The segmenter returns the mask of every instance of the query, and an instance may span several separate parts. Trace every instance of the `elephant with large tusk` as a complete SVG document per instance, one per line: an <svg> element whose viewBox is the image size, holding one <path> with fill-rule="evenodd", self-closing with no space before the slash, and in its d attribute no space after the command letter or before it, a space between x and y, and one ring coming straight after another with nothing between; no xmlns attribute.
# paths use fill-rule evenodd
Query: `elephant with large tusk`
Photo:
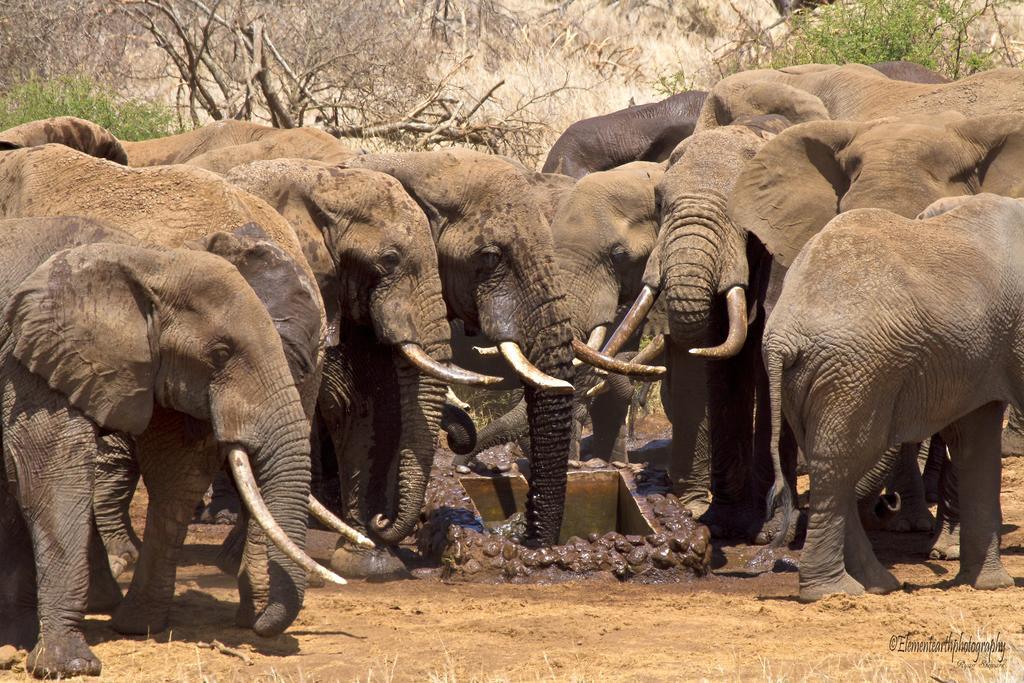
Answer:
<svg viewBox="0 0 1024 683"><path fill-rule="evenodd" d="M432 152L364 155L351 160L347 166L379 170L395 177L426 213L437 250L444 299L451 316L487 336L524 385L533 458L527 508L527 538L530 543L551 544L557 540L562 517L567 464L572 431L572 332L556 272L549 228L521 168L493 156L462 150Z"/></svg>
<svg viewBox="0 0 1024 683"><path fill-rule="evenodd" d="M9 518L0 529L1 543L18 585L5 587L4 595L16 595L14 604L1 604L0 641L33 648L26 667L39 677L100 673L100 665L77 628L90 596L108 601L91 607L115 608L114 627L135 633L162 629L173 590L174 568L146 549L166 551L159 530L182 521L168 517L167 487L201 495L226 450L255 519L268 536L268 589L250 623L258 634L274 635L289 625L301 607L309 569L335 584L345 581L317 564L303 552L309 491L309 426L280 338L265 307L236 268L218 256L196 250L149 247L110 226L79 218L32 218L0 221L2 273L0 303L6 310L2 364L5 381L2 477L24 513L23 524ZM94 468L111 435L133 443L153 500L147 515L147 543L125 601L104 567L89 568L93 497ZM202 448L166 449L168 440L179 434L184 418L208 424ZM187 501L176 509L187 517L195 500L174 492ZM31 562L34 543L36 572L18 570L18 563Z"/></svg>
<svg viewBox="0 0 1024 683"><path fill-rule="evenodd" d="M61 145L21 148L17 139L37 140L24 131L41 127L53 141L78 143L85 138L51 120L0 132L0 204L6 217L78 215L104 220L146 244L170 247L185 246L210 252L231 263L263 305L277 335L306 420L312 417L320 384L327 326L321 297L293 230L270 206L207 171L178 166L134 170L87 154L110 149L112 136L90 123L94 147L78 151ZM132 585L112 624L116 629L131 633L157 632L165 628L174 588L175 563L193 509L223 461L207 426L186 427L186 417L162 414L149 431L157 435L151 443L138 443L138 464L150 495L146 542L139 552L128 538L113 538L124 525L126 507L134 490L135 479L123 463L133 463L129 444L111 444L102 450L97 474L96 517L105 542L112 540L139 558ZM240 586L239 623L269 633L284 630L298 608L262 610L275 588L264 536L252 526L254 544ZM203 466L187 469L162 467L161 454L168 449L188 454ZM308 492L302 499L308 509Z"/></svg>
<svg viewBox="0 0 1024 683"><path fill-rule="evenodd" d="M438 257L425 215L395 178L370 169L350 168L304 159L277 159L237 165L224 178L275 207L294 229L323 296L329 328L339 332L329 338L324 380L320 389L318 415L335 453L341 475L343 515L350 524L373 539L379 547L372 551L340 542L331 566L349 576L364 577L400 574L404 571L392 548L412 531L419 517L432 464L447 384L489 386L500 379L473 372L450 363L449 332L437 263ZM223 556L221 566L235 568L240 557ZM229 541L225 550L239 547Z"/></svg>

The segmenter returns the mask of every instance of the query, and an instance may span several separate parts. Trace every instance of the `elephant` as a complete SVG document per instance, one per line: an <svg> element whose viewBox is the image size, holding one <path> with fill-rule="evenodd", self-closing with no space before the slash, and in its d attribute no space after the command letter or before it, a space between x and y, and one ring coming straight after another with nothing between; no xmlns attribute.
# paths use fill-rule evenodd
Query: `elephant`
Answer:
<svg viewBox="0 0 1024 683"><path fill-rule="evenodd" d="M248 272L250 286L263 297L264 305L270 311L307 418L312 417L320 382L326 326L319 290L292 229L270 206L206 171L180 166L133 170L56 144L0 152L0 204L4 217L35 217L78 215L107 221L149 245L176 247L206 239L219 232L258 239L273 245L272 260L276 265L268 282L265 270L257 267ZM209 452L217 450L200 425L186 430L180 419L160 422L162 438L154 438L149 452L189 449L196 462L206 461L213 470L202 467L164 471L159 468L160 457L140 458L140 466L150 497L146 536L131 587L113 622L115 629L130 633L158 632L165 627L173 589L175 565L194 506L211 481L219 463ZM252 625L271 588L262 533L250 523L251 547L240 585L242 594L237 618L242 625ZM340 530L346 528L337 519L333 525Z"/></svg>
<svg viewBox="0 0 1024 683"><path fill-rule="evenodd" d="M808 530L800 568L800 600L811 602L831 593L883 593L898 589L901 583L879 563L855 514L853 491L856 480L890 445L919 441L938 431L948 443L961 494L960 570L956 580L983 590L1014 585L999 558L1000 503L1000 432L1007 403L1024 407L1024 331L1020 327L1024 286L1024 206L1015 199L984 193L934 204L915 220L883 209L856 209L841 213L808 241L788 270L781 295L765 326L763 353L770 380L773 463L777 472L776 491L781 489L777 439L783 414L807 457L812 485Z"/></svg>
<svg viewBox="0 0 1024 683"><path fill-rule="evenodd" d="M698 116L694 132L726 125L742 117L777 113L795 124L824 119L866 121L893 116L925 116L949 110L971 117L1000 113L1024 113L1024 71L1010 68L993 69L947 83L916 83L889 79L871 67L854 63L841 66L809 64L776 70L765 69L742 72L721 80L710 91Z"/></svg>
<svg viewBox="0 0 1024 683"><path fill-rule="evenodd" d="M662 385L673 433L669 472L675 494L697 516L701 515L715 536L740 536L763 543L770 537L769 523L764 518L764 497L772 482L762 403L758 418L765 441L762 462L753 460L755 393L764 388L758 361L751 348L742 348L744 338L759 338L764 295L758 288L766 274L764 255L749 247L745 236L727 217L727 201L744 168L789 122L774 114L693 135L673 155L675 160L656 187L661 229L646 264L637 301L604 346L605 354L616 354L628 338L636 334L656 300L665 306L668 332L666 350L669 373ZM726 330L728 339L718 346L713 346ZM749 311L744 291L751 291ZM756 278L745 288L751 271Z"/></svg>
<svg viewBox="0 0 1024 683"><path fill-rule="evenodd" d="M678 143L692 133L697 115L707 94L702 91L690 91L676 94L657 102L632 106L607 114L580 120L570 125L552 145L542 169L546 173L560 173L578 179L589 173L607 170L632 161L664 161Z"/></svg>
<svg viewBox="0 0 1024 683"><path fill-rule="evenodd" d="M89 561L95 462L111 437L135 441L144 471L210 467L159 447L167 423L180 425L183 418L207 424L214 447L206 458L221 461L226 453L255 518L272 543L268 550L270 587L267 602L253 615L252 628L261 635L276 635L293 621L301 607L308 571L315 571L328 580L344 583L303 553L309 493L309 426L280 338L264 305L236 268L218 256L196 250L139 246L124 236L113 242L87 242L110 237L114 230L86 219L57 217L5 220L0 225L3 258L0 298L6 310L0 345L4 486L16 500L22 523L11 512L11 501L1 502L5 553L11 547L15 562L33 561L34 567L15 567L15 604L6 609L0 640L33 647L26 667L39 677L100 673L100 665L79 630L90 587ZM115 610L115 621L138 618L131 611L148 612L153 606L132 599L132 591ZM174 522L153 517L151 507L147 530ZM136 580L152 568L140 562Z"/></svg>
<svg viewBox="0 0 1024 683"><path fill-rule="evenodd" d="M633 162L611 170L588 174L573 185L563 182L566 177L553 174L536 174L544 178L533 181L546 195L551 187L558 187L557 201L549 200L552 232L557 270L562 282L574 335L599 348L608 331L617 321L618 307L632 301L640 290L643 270L659 231L654 189L664 174L664 165L651 162ZM588 365L577 367L576 380L579 414L589 405L594 434L590 455L607 460L626 461L625 444L621 432L633 393L631 381L622 375L611 374L605 380L611 389L589 402L581 390L594 385L596 380ZM525 404L519 403L510 413L500 417L480 430L475 451L479 452L500 443L519 440L526 433ZM465 340L455 339L452 344L473 344L473 337ZM469 351L456 348L456 358Z"/></svg>
<svg viewBox="0 0 1024 683"><path fill-rule="evenodd" d="M126 152L128 165L137 167L179 164L185 163L223 174L235 166L252 161L281 158L304 158L340 163L356 154L330 134L315 128L304 127L289 129L279 129L244 121L226 120L216 122L176 135L136 142L122 141L121 145Z"/></svg>
<svg viewBox="0 0 1024 683"><path fill-rule="evenodd" d="M674 95L654 103L633 106L607 114L581 120L570 125L554 143L544 163L543 172L562 173L578 179L589 173L613 168L632 161L665 161L680 141L693 133L707 94L702 91L691 91ZM891 80L933 84L950 82L945 77L915 63L903 61L875 63L870 67ZM767 110L747 113L781 113L797 121L785 111Z"/></svg>
<svg viewBox="0 0 1024 683"><path fill-rule="evenodd" d="M526 544L550 545L557 541L563 512L568 458L571 443L573 408L572 361L574 353L585 353L583 341L574 338L556 267L550 227L521 168L483 153L455 149L442 151L362 155L346 165L382 171L397 178L426 213L437 248L443 295L451 319L459 319L470 334L481 332L493 342L523 382L532 456L531 473L526 510Z"/></svg>
<svg viewBox="0 0 1024 683"><path fill-rule="evenodd" d="M237 165L225 176L226 180L274 206L291 225L314 272L331 325L341 330L339 345L329 349L318 400L320 421L338 459L345 518L379 544L375 551L340 542L331 566L348 576L364 577L399 571L401 564L389 549L413 531L420 514L436 448L436 436L444 408L446 383L486 385L498 380L450 366L450 332L438 269L438 256L426 217L397 180L381 172L300 159L281 159ZM394 487L386 485L394 463L397 467ZM454 417L453 425L466 424Z"/></svg>

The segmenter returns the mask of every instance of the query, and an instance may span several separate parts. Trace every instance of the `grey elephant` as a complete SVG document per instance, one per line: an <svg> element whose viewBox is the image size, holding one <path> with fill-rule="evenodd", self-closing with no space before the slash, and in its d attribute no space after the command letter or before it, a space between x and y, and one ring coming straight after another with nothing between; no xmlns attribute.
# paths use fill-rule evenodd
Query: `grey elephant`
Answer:
<svg viewBox="0 0 1024 683"><path fill-rule="evenodd" d="M165 427L189 419L209 425L213 460L227 456L255 520L272 543L269 552L270 595L251 622L258 634L276 634L292 622L301 606L308 571L344 583L303 553L309 492L309 426L278 335L266 309L236 269L222 258L199 251L142 247L108 227L79 218L35 218L0 222L4 259L0 298L6 310L2 333L3 467L6 487L17 502L21 525L8 500L0 504L6 512L1 534L16 563L34 562L34 567L12 568L18 585L4 587L15 603L7 605L0 641L34 647L26 666L39 677L100 673L100 665L78 630L90 587L89 556L95 463L112 439L134 440L146 477L161 470L210 467L152 446L165 438ZM148 613L153 606L132 601L118 605L116 620L132 607ZM149 516L147 525L174 523ZM143 564L136 577L150 573L154 566Z"/></svg>
<svg viewBox="0 0 1024 683"><path fill-rule="evenodd" d="M807 455L813 489L807 536L800 567L800 599L808 602L833 593L889 592L901 583L879 563L855 514L854 483L890 445L918 441L939 431L949 445L963 501L959 581L986 590L1014 585L999 558L1000 433L1006 404L1024 405L1024 330L1020 329L1024 291L1024 206L1017 200L985 193L927 208L922 219L909 219L884 210L863 209L844 212L811 239L793 262L765 330L763 353L770 378L774 464L779 477L778 438L783 414Z"/></svg>
<svg viewBox="0 0 1024 683"><path fill-rule="evenodd" d="M584 342L574 337L556 269L550 227L522 169L498 158L465 149L432 152L366 155L355 158L346 165L383 171L396 178L426 212L437 247L443 295L451 318L461 320L468 332L485 334L523 382L533 460L527 506L527 543L548 544L556 542L563 512L567 465L572 436L573 388L571 382L573 353L586 353Z"/></svg>
<svg viewBox="0 0 1024 683"><path fill-rule="evenodd" d="M418 520L435 453L437 432L444 410L445 384L487 385L499 380L450 366L449 328L438 270L438 257L425 215L395 179L381 172L302 159L279 159L238 165L226 175L226 180L273 205L291 225L312 268L325 303L329 325L339 330L338 343L328 349L317 412L338 460L345 517L379 544L375 551L341 542L332 560L332 567L348 576L378 576L402 571L390 548L412 532Z"/></svg>
<svg viewBox="0 0 1024 683"><path fill-rule="evenodd" d="M320 295L291 228L271 207L208 172L180 166L133 170L56 144L0 152L0 204L8 217L41 217L73 214L106 220L145 243L163 246L182 246L222 233L258 238L272 246L277 282L258 281L266 274L258 269L250 271L250 287L261 295L278 334L307 419L313 412L320 381L326 325ZM174 588L175 563L195 504L222 463L207 428L185 429L181 417L157 423L153 431L162 434L146 450L154 458L138 457L150 497L145 538L131 588L113 620L114 628L129 633L157 632L165 628ZM252 548L240 584L239 623L253 626L271 594L263 535L253 523L251 528ZM187 450L197 467L161 469L159 463L173 460L161 452ZM270 620L283 630L291 606ZM17 145L8 141L19 129L0 133L0 141L9 148Z"/></svg>
<svg viewBox="0 0 1024 683"><path fill-rule="evenodd" d="M567 177L554 174L535 174L531 181L547 199L557 271L562 282L574 335L599 350L617 322L620 306L630 303L640 291L643 271L656 240L659 226L655 190L664 173L664 165L650 162L634 162L611 170L592 173L573 183L566 183ZM633 392L632 382L625 376L611 373L604 380L610 389L591 400L585 395L599 379L587 365L578 365L574 384L577 388L577 415L589 413L594 432L590 454L606 460L626 460L625 445L621 432ZM521 439L527 432L525 404L521 402L507 414L496 419L480 430L476 448L478 452L497 444ZM480 343L474 339L456 336L452 341L458 359L470 355L470 347ZM488 371L498 371L493 365L485 365Z"/></svg>

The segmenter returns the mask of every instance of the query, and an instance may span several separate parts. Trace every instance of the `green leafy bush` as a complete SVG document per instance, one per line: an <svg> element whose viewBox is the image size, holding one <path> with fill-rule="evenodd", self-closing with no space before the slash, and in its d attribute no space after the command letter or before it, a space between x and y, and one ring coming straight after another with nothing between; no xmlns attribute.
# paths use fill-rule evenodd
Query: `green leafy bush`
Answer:
<svg viewBox="0 0 1024 683"><path fill-rule="evenodd" d="M990 1L979 5L971 0L841 0L833 4L796 12L792 19L792 31L784 47L773 55L771 66L811 63L872 63L901 60L914 62L956 78L991 67L995 61L988 47L970 40L969 28L995 4Z"/></svg>
<svg viewBox="0 0 1024 683"><path fill-rule="evenodd" d="M0 94L0 130L32 121L57 116L73 116L89 120L107 129L121 140L139 140L163 136L178 132L173 113L170 108L143 100L118 97L86 77L70 76L49 80L32 80L21 83Z"/></svg>

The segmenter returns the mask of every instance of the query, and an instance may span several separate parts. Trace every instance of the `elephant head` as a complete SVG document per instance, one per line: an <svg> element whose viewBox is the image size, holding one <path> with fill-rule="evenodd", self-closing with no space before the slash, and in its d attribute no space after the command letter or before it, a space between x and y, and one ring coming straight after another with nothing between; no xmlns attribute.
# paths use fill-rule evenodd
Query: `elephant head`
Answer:
<svg viewBox="0 0 1024 683"><path fill-rule="evenodd" d="M377 341L393 349L393 367L400 406L393 431L399 434L398 492L391 498L395 512L380 512L371 525L371 532L386 543L396 543L411 532L419 516L432 463L446 382L486 384L491 379L450 366L449 327L438 271L437 254L425 215L392 176L365 169L348 169L324 163L297 159L255 162L233 169L227 180L268 201L292 224L318 281L335 340L339 329L368 328ZM338 397L329 397L325 404L334 404ZM333 390L326 382L320 393Z"/></svg>
<svg viewBox="0 0 1024 683"><path fill-rule="evenodd" d="M109 131L98 125L89 121L69 116L61 116L27 123L0 132L0 150L13 149L50 144L62 144L94 157L109 160L122 165L127 165L128 157L122 145Z"/></svg>
<svg viewBox="0 0 1024 683"><path fill-rule="evenodd" d="M905 217L914 217L939 198L986 192L1015 197L1024 193L1019 171L1024 159L1024 115L994 115L966 119L952 111L923 118L886 119L867 122L822 121L795 126L768 143L751 162L735 186L730 212L736 225L755 234L781 264L789 266L806 242L837 215L855 208L883 208Z"/></svg>
<svg viewBox="0 0 1024 683"><path fill-rule="evenodd" d="M558 539L564 502L567 463L572 430L571 366L573 337L562 291L558 284L550 229L523 170L502 160L467 150L370 155L355 158L348 166L379 170L395 177L426 213L437 249L444 297L450 317L461 319L468 329L480 330L499 345L499 349L525 384L532 455L532 476L527 506L528 539L549 545Z"/></svg>
<svg viewBox="0 0 1024 683"><path fill-rule="evenodd" d="M665 172L665 165L651 162L633 162L611 170L592 173L581 178L559 205L551 226L556 249L556 262L563 277L568 307L576 333L595 349L602 346L609 326L614 323L618 307L633 300L641 290L643 270L656 242L659 227L655 191Z"/></svg>
<svg viewBox="0 0 1024 683"><path fill-rule="evenodd" d="M748 319L745 293L749 277L746 235L728 216L728 200L744 168L766 143L789 123L784 117L772 115L754 117L741 123L703 131L680 143L682 149L673 154L674 162L656 188L661 224L659 235L644 272L643 287L632 308L605 347L606 353L613 353L638 330L659 293L663 293L670 320L670 330L675 344L702 347L719 340L710 339L713 309L724 302L729 318L728 337L716 347L692 349L692 353L715 359L737 354L745 339Z"/></svg>
<svg viewBox="0 0 1024 683"><path fill-rule="evenodd" d="M303 553L309 492L309 425L270 315L236 269L218 256L190 250L163 250L119 244L96 244L59 252L40 265L13 293L6 312L15 358L104 429L138 435L145 431L156 404L209 423L215 439L229 455L245 501L273 543L269 548L269 597L253 628L262 635L278 634L292 622L301 606L308 571L316 571L330 580L340 581Z"/></svg>

